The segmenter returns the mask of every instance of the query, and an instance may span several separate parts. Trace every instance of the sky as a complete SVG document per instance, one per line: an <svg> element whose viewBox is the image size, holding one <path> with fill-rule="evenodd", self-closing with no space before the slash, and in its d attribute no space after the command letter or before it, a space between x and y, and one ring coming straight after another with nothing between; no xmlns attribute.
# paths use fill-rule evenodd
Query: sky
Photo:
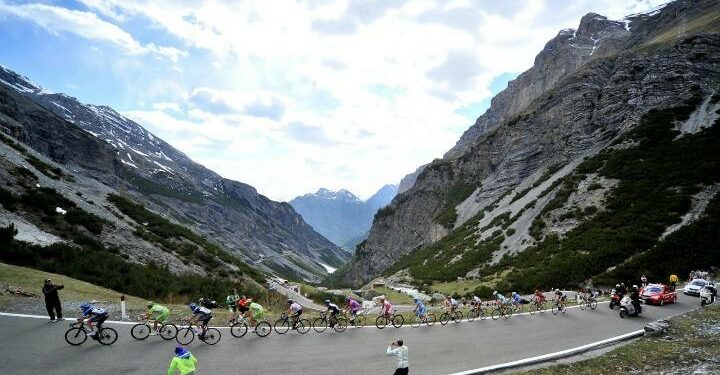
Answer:
<svg viewBox="0 0 720 375"><path fill-rule="evenodd" d="M386 183L395 183L419 166L442 156L489 106L491 97L507 87L507 82L532 66L536 54L562 29L576 28L581 17L591 11L616 19L653 8L666 0L476 0L400 0L296 1L274 0L242 1L127 0L26 1L0 0L0 63L53 91L67 93L86 103L109 105L204 165L226 177L250 184L272 199L286 201L322 187L337 190L344 188L365 199Z"/></svg>

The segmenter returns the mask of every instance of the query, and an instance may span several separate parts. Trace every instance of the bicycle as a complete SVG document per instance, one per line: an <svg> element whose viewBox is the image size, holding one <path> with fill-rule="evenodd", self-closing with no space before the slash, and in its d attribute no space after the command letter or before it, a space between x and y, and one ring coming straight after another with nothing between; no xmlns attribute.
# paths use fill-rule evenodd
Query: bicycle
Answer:
<svg viewBox="0 0 720 375"><path fill-rule="evenodd" d="M472 307L468 313L467 316L468 321L471 322L478 318L481 320L485 320L487 313L487 309L483 306L479 304L477 305Z"/></svg>
<svg viewBox="0 0 720 375"><path fill-rule="evenodd" d="M566 311L566 307L564 302L559 301L555 301L552 307L552 314L555 315L556 315L560 313L565 314Z"/></svg>
<svg viewBox="0 0 720 375"><path fill-rule="evenodd" d="M343 312L342 314L344 318L348 321L348 324L353 326L357 328L366 325L366 319L367 321L366 315L358 313L353 316L351 313L349 316L347 312Z"/></svg>
<svg viewBox="0 0 720 375"><path fill-rule="evenodd" d="M392 324L395 328L399 328L403 325L404 321L404 316L393 313L394 314L389 317L385 315L381 315L376 318L375 324L378 329L384 329L387 325Z"/></svg>
<svg viewBox="0 0 720 375"><path fill-rule="evenodd" d="M274 326L276 333L281 334L288 332L291 328L297 330L300 334L304 334L310 331L311 324L308 319L293 317L289 317L286 313L282 313L280 317L274 324Z"/></svg>
<svg viewBox="0 0 720 375"><path fill-rule="evenodd" d="M595 310L597 307L597 301L593 296L589 297L581 296L581 300L579 304L580 310L584 310L589 307L590 309Z"/></svg>
<svg viewBox="0 0 720 375"><path fill-rule="evenodd" d="M548 301L544 300L534 299L529 307L529 311L531 315L532 315L537 312L542 313L547 309L546 305Z"/></svg>
<svg viewBox="0 0 720 375"><path fill-rule="evenodd" d="M205 343L209 345L214 345L218 343L221 338L221 334L219 330L215 328L208 327L203 334L195 329L193 329L193 325L198 326L194 323L191 323L189 319L183 319L184 322L188 322L188 326L183 328L179 329L175 338L178 343L182 345L188 345L194 340L196 333L199 333L198 338Z"/></svg>
<svg viewBox="0 0 720 375"><path fill-rule="evenodd" d="M137 340L144 340L148 338L153 328L149 324L147 319L141 319L142 321L138 323L131 328L131 336ZM166 340L170 340L175 339L178 332L178 328L174 324L162 323L158 331L160 336L161 337Z"/></svg>
<svg viewBox="0 0 720 375"><path fill-rule="evenodd" d="M493 310L491 316L493 320L497 320L501 317L508 319L512 316L513 312L513 307L506 303L502 303L504 304L500 304L494 309Z"/></svg>
<svg viewBox="0 0 720 375"><path fill-rule="evenodd" d="M86 341L90 331L85 326L85 321L70 324L71 328L66 331L65 336L65 341L69 344L75 346L81 345ZM110 345L116 342L118 335L117 331L115 329L108 327L104 327L98 326L96 334L91 337L103 345Z"/></svg>
<svg viewBox="0 0 720 375"><path fill-rule="evenodd" d="M463 320L463 315L459 308L452 312L451 312L446 311L441 314L440 321L441 325L445 325L449 323L450 320L455 321L453 322L459 323Z"/></svg>
<svg viewBox="0 0 720 375"><path fill-rule="evenodd" d="M326 312L321 312L320 317L315 319L313 322L313 328L316 332L320 333L324 332L330 325L337 332L342 332L346 329L348 324L347 319L343 316L338 314L338 315L328 317Z"/></svg>
<svg viewBox="0 0 720 375"><path fill-rule="evenodd" d="M240 315L231 320L230 331L231 335L237 338L241 338L247 333L249 328L248 323L248 318L245 317L245 315ZM258 322L255 328L255 332L258 336L263 337L267 336L272 329L268 327L268 331L266 334L264 330L258 330L258 327L264 322Z"/></svg>
<svg viewBox="0 0 720 375"><path fill-rule="evenodd" d="M422 324L426 324L427 326L431 326L435 324L436 320L435 314L427 312L424 316L421 317L418 313L414 315L411 321L411 327L416 328Z"/></svg>

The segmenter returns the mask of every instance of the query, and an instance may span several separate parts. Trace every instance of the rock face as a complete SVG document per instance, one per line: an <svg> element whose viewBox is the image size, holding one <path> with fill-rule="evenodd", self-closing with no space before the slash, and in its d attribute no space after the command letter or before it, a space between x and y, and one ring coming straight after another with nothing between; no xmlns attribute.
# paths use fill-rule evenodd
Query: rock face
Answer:
<svg viewBox="0 0 720 375"><path fill-rule="evenodd" d="M52 93L34 84L28 79L4 67L0 67L0 129L31 147L55 162L83 175L100 181L112 190L130 191L148 208L179 221L187 223L200 234L218 242L247 261L255 263L264 270L278 272L287 277L315 279L327 273L320 263L338 267L349 258L349 254L333 244L318 233L287 203L274 202L260 194L251 186L225 178L195 162L139 125L105 106L86 105L67 95Z"/></svg>
<svg viewBox="0 0 720 375"><path fill-rule="evenodd" d="M323 188L314 193L304 195L296 198L288 203L316 230L334 243L354 252L354 246L366 238L375 213L379 209L387 205L395 196L397 189L396 185L385 185L366 201L362 201L353 194L345 189L335 192Z"/></svg>
<svg viewBox="0 0 720 375"><path fill-rule="evenodd" d="M593 13L583 17L577 30L563 30L538 54L533 67L508 84L508 88L493 98L491 107L465 133L443 159L433 161L424 168L411 188L398 196L375 220L366 243L358 249L344 277L347 283L359 284L386 270L405 254L437 241L451 231L437 221L445 212L457 212L454 229L485 207L490 206L504 193L519 186L530 185L546 168L574 163L607 147L613 139L636 126L641 115L652 109L672 106L694 97L712 95L720 81L720 38L718 31L720 4L712 1L676 1L656 12L631 16L622 21L612 21Z"/></svg>

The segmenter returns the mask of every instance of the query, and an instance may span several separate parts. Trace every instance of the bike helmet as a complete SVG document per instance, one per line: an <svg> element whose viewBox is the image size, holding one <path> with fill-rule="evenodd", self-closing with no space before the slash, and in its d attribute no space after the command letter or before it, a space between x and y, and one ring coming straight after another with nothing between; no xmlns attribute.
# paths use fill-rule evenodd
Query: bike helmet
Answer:
<svg viewBox="0 0 720 375"><path fill-rule="evenodd" d="M149 308L153 307L155 303L152 301L148 301L147 304L147 308Z"/></svg>
<svg viewBox="0 0 720 375"><path fill-rule="evenodd" d="M351 299L351 297L347 296L345 300L347 302L349 302Z"/></svg>
<svg viewBox="0 0 720 375"><path fill-rule="evenodd" d="M555 289L555 292L560 292L560 289Z"/></svg>
<svg viewBox="0 0 720 375"><path fill-rule="evenodd" d="M198 309L198 305L195 303L191 303L187 306L192 310L190 311L196 311L194 310Z"/></svg>
<svg viewBox="0 0 720 375"><path fill-rule="evenodd" d="M414 298L414 302L417 303L419 302L419 299L418 298Z"/></svg>
<svg viewBox="0 0 720 375"><path fill-rule="evenodd" d="M498 295L499 294L498 291L494 291L493 294L494 295Z"/></svg>
<svg viewBox="0 0 720 375"><path fill-rule="evenodd" d="M518 294L516 292L512 292L511 295L514 296Z"/></svg>
<svg viewBox="0 0 720 375"><path fill-rule="evenodd" d="M86 311L92 308L92 306L91 304L87 302L84 302L80 304L79 307L81 310Z"/></svg>
<svg viewBox="0 0 720 375"><path fill-rule="evenodd" d="M632 285L634 286L632 287L637 289L639 287L636 285Z"/></svg>
<svg viewBox="0 0 720 375"><path fill-rule="evenodd" d="M326 300L323 302L327 305L328 305L332 302L330 300Z"/></svg>
<svg viewBox="0 0 720 375"><path fill-rule="evenodd" d="M287 302L288 304L292 304L294 301L292 299L288 299Z"/></svg>
<svg viewBox="0 0 720 375"><path fill-rule="evenodd" d="M616 286L614 287L619 288L620 286L620 284L616 284Z"/></svg>

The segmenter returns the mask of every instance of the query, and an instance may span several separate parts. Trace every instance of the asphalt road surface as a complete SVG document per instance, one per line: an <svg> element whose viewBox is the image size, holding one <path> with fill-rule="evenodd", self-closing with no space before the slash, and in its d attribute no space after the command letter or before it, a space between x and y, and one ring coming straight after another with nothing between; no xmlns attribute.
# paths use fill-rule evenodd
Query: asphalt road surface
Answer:
<svg viewBox="0 0 720 375"><path fill-rule="evenodd" d="M620 319L617 309L612 312L604 302L595 310L568 309L566 314L555 316L550 313L514 316L508 320L486 320L428 327L372 328L349 329L340 334L329 330L323 333L310 332L304 335L293 332L282 335L274 333L262 339L250 331L245 337L238 339L231 336L229 330L222 330L222 341L213 347L195 340L188 347L198 359L198 374L392 374L397 360L393 357L385 357L386 346L392 341L403 338L410 351L411 374L445 374L527 358L588 344L640 329L648 322L689 311L699 306L698 298L680 295L677 303L661 307L645 306L642 317ZM165 374L177 343L152 336L144 341L136 341L129 335L130 325L108 324L119 331L119 339L114 345L105 347L89 339L82 346L72 347L63 340L69 323L52 323L39 319L0 316L1 373L10 374Z"/></svg>

